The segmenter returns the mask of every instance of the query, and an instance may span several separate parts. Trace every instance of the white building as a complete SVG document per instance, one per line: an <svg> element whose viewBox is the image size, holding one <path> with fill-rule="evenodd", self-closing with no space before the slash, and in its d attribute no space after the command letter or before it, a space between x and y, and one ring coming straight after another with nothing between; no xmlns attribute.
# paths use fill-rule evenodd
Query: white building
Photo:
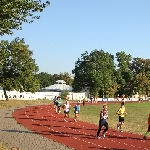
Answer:
<svg viewBox="0 0 150 150"><path fill-rule="evenodd" d="M43 88L39 91L42 92L53 92L51 91L55 92L53 91L57 92L61 92L62 90L66 90L70 92L72 92L72 87L70 85L66 85L66 82L63 80L57 80L55 84L48 87Z"/></svg>
<svg viewBox="0 0 150 150"><path fill-rule="evenodd" d="M7 94L9 99L26 100L31 100L46 99L53 100L54 96L59 96L61 95L61 91L64 90L68 90L69 94L68 96L70 100L83 100L81 99L86 98L86 92L84 92L76 93L72 92L72 87L68 85L65 84L67 83L63 80L57 80L55 84L45 88L43 88L39 91L41 92L30 93L32 92L25 92L25 91L21 93L18 91L6 91ZM3 91L3 87L0 91L0 100L5 100L4 92Z"/></svg>

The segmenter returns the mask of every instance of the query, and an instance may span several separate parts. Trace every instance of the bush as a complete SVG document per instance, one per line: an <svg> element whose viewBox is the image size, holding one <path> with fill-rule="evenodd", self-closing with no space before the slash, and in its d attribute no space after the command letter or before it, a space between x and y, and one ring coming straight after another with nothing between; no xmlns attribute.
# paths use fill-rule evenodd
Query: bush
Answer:
<svg viewBox="0 0 150 150"><path fill-rule="evenodd" d="M61 93L61 99L64 100L65 100L66 96L70 94L69 93L67 90L62 90Z"/></svg>

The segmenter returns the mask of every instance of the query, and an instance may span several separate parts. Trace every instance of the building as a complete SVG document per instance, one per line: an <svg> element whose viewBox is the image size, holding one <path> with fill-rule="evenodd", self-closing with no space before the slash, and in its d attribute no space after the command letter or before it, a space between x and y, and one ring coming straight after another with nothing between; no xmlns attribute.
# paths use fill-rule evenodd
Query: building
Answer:
<svg viewBox="0 0 150 150"><path fill-rule="evenodd" d="M72 92L72 88L73 89L70 85L66 85L66 82L63 80L57 80L54 85L52 85L48 87L43 88L38 92L33 93L29 92L25 92L25 91L20 93L19 91L6 91L7 94L9 99L26 100L33 100L46 99L53 100L54 96L59 96L61 95L61 91L63 90L67 90L69 93L68 97L69 97L70 100L83 100L81 99L86 98L86 92L82 92L76 93ZM0 100L5 100L5 98L3 90L0 90Z"/></svg>
<svg viewBox="0 0 150 150"><path fill-rule="evenodd" d="M67 90L68 92L72 92L72 87L70 85L66 85L66 82L63 80L57 80L54 85L49 85L51 86L40 89L40 92L61 92L63 90Z"/></svg>

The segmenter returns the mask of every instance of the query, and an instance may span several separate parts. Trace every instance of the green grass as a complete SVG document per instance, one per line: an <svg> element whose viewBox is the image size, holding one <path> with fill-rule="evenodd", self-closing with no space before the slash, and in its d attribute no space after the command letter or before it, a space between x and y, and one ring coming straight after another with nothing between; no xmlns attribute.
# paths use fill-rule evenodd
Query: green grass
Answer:
<svg viewBox="0 0 150 150"><path fill-rule="evenodd" d="M4 101L6 100L2 101L1 99L0 104L0 109L5 108L16 106L33 105L32 104L48 103L52 104L53 102L54 101L46 100L12 100Z"/></svg>
<svg viewBox="0 0 150 150"><path fill-rule="evenodd" d="M150 112L150 102L145 102L141 103L125 103L126 111L128 114L129 115L125 116L125 122L124 131L126 131L143 135L146 132L147 128L147 123L148 115ZM102 105L93 105L91 106L87 105L85 106L81 106L81 111L79 115L79 119L83 121L84 121L98 125L100 111L102 110ZM108 103L109 118L108 119L109 127L115 129L116 129L116 125L118 122L118 116L116 113L120 106L120 104L110 104ZM71 108L70 114L70 118L74 116L73 112L73 108Z"/></svg>

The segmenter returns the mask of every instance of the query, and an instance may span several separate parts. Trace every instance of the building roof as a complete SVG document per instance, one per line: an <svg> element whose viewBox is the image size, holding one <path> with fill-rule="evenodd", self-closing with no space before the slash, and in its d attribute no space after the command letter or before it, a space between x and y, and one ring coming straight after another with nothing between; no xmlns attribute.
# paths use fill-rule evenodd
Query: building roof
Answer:
<svg viewBox="0 0 150 150"><path fill-rule="evenodd" d="M65 90L72 91L72 87L70 85L66 85L66 82L63 80L57 80L55 84L48 87L43 88L39 91L60 91Z"/></svg>

